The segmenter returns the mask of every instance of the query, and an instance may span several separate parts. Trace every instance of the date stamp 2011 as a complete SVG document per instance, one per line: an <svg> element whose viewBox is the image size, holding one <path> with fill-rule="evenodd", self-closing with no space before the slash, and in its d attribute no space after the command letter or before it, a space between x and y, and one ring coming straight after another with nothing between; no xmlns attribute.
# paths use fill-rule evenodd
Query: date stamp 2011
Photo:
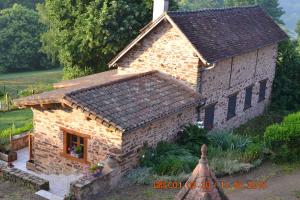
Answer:
<svg viewBox="0 0 300 200"><path fill-rule="evenodd" d="M197 181L189 182L189 181L185 183L173 181L172 182L162 181L155 181L153 185L154 189L180 189L183 187L187 187L190 189L200 189L204 190L209 191L215 188L230 189L228 188L241 189L255 189L259 190L266 189L267 187L267 182L263 181L251 181L251 180L246 182L238 181L237 180L232 182L224 181L215 182L215 183L207 181L201 182L195 182Z"/></svg>

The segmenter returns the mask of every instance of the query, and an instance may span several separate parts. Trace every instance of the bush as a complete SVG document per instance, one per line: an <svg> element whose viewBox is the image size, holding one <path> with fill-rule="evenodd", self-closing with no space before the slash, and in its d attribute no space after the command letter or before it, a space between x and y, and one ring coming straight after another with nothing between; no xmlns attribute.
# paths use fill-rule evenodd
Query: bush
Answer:
<svg viewBox="0 0 300 200"><path fill-rule="evenodd" d="M263 152L263 148L264 148L262 144L260 143L253 143L249 144L245 150L245 151L242 156L241 160L244 162L249 163L251 163L257 160L262 157Z"/></svg>
<svg viewBox="0 0 300 200"><path fill-rule="evenodd" d="M155 172L159 175L177 175L184 172L190 172L195 167L197 162L199 158L193 155L190 150L184 148L180 146L166 142L159 142L155 149L146 147L142 154L141 161L141 166L148 167L152 167Z"/></svg>
<svg viewBox="0 0 300 200"><path fill-rule="evenodd" d="M271 148L275 154L275 160L278 161L294 161L299 159L300 157L300 145L299 147L300 141L300 112L297 113L288 115L288 116L284 118L283 122L280 124L275 124L268 127L267 128L264 135L265 142L267 146Z"/></svg>
<svg viewBox="0 0 300 200"><path fill-rule="evenodd" d="M249 137L240 135L236 135L231 132L226 132L228 131L218 132L220 131L216 132L213 132L208 135L208 139L209 139L211 145L221 148L223 150L237 150L244 151L246 148L252 141Z"/></svg>
<svg viewBox="0 0 300 200"><path fill-rule="evenodd" d="M207 131L205 130L206 129L200 128L196 125L189 125L184 128L183 132L179 138L178 143L188 149L192 151L194 155L199 156L200 148L203 144L204 144L208 145L209 141L207 137Z"/></svg>

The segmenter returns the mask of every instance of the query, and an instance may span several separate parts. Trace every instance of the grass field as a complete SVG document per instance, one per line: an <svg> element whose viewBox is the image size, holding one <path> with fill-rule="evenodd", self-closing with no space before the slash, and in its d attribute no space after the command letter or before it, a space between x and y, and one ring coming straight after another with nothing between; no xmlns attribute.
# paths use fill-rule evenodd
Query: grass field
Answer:
<svg viewBox="0 0 300 200"><path fill-rule="evenodd" d="M21 127L27 123L32 121L32 113L31 109L26 109L22 110L18 110L7 112L0 112L0 133L1 131L1 130L12 127L13 122L14 123L16 128Z"/></svg>
<svg viewBox="0 0 300 200"><path fill-rule="evenodd" d="M25 89L29 87L35 87L41 85L51 85L56 82L58 82L62 80L62 69L55 69L51 70L37 71L30 72L14 73L4 74L0 74L0 91L4 92L3 91L5 85L6 90L10 95L14 96L18 93L16 92Z"/></svg>

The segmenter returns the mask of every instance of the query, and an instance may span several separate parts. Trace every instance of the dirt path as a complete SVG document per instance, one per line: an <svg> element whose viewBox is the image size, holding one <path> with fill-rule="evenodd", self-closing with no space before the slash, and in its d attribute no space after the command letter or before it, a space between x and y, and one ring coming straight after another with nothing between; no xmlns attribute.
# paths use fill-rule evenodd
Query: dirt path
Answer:
<svg viewBox="0 0 300 200"><path fill-rule="evenodd" d="M229 181L233 183L235 181L240 181L246 184L248 181L263 182L263 180L266 184L266 189L230 189L226 190L226 193L231 200L285 200L300 200L300 170L299 166L289 166L287 165L283 166L279 166L269 163L262 166L256 170L248 174L238 176L228 177L224 178L224 181Z"/></svg>

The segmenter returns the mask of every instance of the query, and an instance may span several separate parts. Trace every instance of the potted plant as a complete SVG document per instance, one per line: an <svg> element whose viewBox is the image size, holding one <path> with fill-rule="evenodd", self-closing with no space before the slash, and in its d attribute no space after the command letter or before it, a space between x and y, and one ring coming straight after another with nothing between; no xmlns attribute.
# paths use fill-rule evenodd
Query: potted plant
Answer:
<svg viewBox="0 0 300 200"><path fill-rule="evenodd" d="M100 162L101 163L91 165L89 171L92 173L93 177L97 177L101 175L104 167L104 164Z"/></svg>
<svg viewBox="0 0 300 200"><path fill-rule="evenodd" d="M76 148L75 146L71 152L71 155L77 158L82 158L83 157L82 146L76 146Z"/></svg>

